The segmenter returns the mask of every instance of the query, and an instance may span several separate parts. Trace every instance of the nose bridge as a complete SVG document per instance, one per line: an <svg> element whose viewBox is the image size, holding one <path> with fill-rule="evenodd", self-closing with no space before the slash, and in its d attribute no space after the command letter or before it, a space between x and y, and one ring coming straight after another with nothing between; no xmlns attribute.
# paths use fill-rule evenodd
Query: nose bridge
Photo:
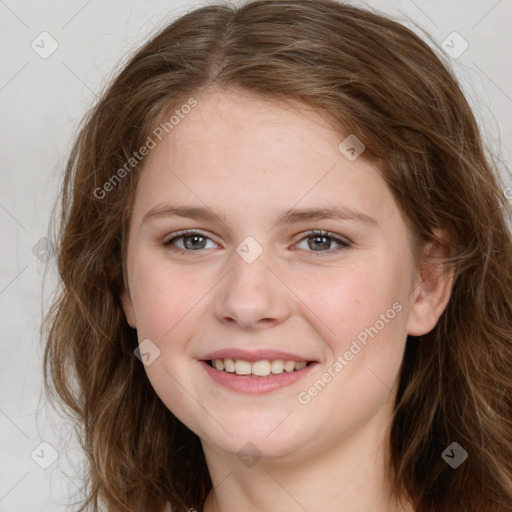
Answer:
<svg viewBox="0 0 512 512"><path fill-rule="evenodd" d="M256 326L261 323L267 324L272 321L277 323L285 319L289 312L288 298L286 292L286 288L269 268L271 264L266 251L257 248L250 239L241 243L237 248L232 259L232 268L222 283L221 288L215 299L215 313L219 320L224 321L236 322L242 327Z"/></svg>

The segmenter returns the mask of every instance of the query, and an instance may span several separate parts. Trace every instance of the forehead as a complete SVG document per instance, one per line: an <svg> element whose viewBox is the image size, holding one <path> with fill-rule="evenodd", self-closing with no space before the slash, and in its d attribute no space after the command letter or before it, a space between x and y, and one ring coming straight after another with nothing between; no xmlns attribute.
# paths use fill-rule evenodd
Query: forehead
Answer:
<svg viewBox="0 0 512 512"><path fill-rule="evenodd" d="M333 206L356 207L367 210L368 215L383 214L382 208L392 209L394 201L377 169L361 158L351 161L339 151L338 146L347 135L336 132L322 116L309 107L298 103L282 104L275 101L265 101L245 93L213 92L197 97L198 105L179 122L157 145L146 160L138 186L139 203L143 202L146 208L167 201L183 200L188 204L205 203L225 210L258 211L288 208L298 203L303 207Z"/></svg>
<svg viewBox="0 0 512 512"><path fill-rule="evenodd" d="M187 117L170 138L170 148L175 151L184 146L214 153L218 159L227 159L232 162L234 158L243 158L243 164L246 168L251 162L244 157L251 155L258 156L258 167L263 163L274 164L280 161L292 161L307 153L309 161L335 155L339 137L325 120L310 107L293 101L285 103L274 100L264 100L244 92L231 93L227 92L214 92L200 97L196 108ZM186 155L189 159L195 156L202 158L201 152ZM315 151L311 151L312 147L316 147Z"/></svg>

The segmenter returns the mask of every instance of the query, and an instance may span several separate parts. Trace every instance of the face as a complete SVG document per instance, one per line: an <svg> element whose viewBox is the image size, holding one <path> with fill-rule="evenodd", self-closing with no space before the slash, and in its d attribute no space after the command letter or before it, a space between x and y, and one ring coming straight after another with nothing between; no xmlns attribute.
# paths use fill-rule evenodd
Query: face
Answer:
<svg viewBox="0 0 512 512"><path fill-rule="evenodd" d="M261 101L241 93L212 92L197 98L198 104L147 156L138 184L130 225L127 258L128 289L122 299L128 322L137 330L150 382L165 405L207 445L227 453L237 453L251 442L263 456L293 460L332 448L374 424L384 429L390 417L407 335L428 332L434 325L420 313L422 299L405 226L396 203L377 169L360 157L352 161L337 148L343 139L318 114L298 105L295 109Z"/></svg>

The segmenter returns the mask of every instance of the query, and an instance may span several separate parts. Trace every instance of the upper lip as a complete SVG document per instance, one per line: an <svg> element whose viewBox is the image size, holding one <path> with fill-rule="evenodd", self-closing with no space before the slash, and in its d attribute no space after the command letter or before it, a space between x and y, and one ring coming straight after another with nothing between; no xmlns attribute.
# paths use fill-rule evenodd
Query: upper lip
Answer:
<svg viewBox="0 0 512 512"><path fill-rule="evenodd" d="M238 348L225 348L207 354L200 359L204 360L227 359L227 358L235 360L243 360L251 362L254 362L262 360L278 360L276 359L289 360L298 362L305 361L310 362L314 360L299 355L287 352L261 348L261 349L250 350Z"/></svg>

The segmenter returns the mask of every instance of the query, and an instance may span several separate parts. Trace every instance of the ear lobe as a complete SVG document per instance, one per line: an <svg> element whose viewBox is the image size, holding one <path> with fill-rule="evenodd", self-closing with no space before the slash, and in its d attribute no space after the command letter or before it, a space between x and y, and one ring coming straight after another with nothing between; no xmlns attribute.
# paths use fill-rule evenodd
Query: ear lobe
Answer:
<svg viewBox="0 0 512 512"><path fill-rule="evenodd" d="M124 288L120 296L121 301L124 313L128 323L133 329L136 329L136 321L135 314L132 301L130 296L126 289Z"/></svg>
<svg viewBox="0 0 512 512"><path fill-rule="evenodd" d="M420 336L428 333L434 328L447 305L452 292L455 268L442 261L447 255L447 246L435 241L427 243L424 259L418 271L419 282L414 292L415 299L412 305L407 327L407 334L414 336ZM435 235L442 240L446 239L439 230Z"/></svg>

